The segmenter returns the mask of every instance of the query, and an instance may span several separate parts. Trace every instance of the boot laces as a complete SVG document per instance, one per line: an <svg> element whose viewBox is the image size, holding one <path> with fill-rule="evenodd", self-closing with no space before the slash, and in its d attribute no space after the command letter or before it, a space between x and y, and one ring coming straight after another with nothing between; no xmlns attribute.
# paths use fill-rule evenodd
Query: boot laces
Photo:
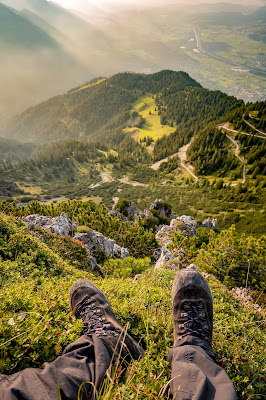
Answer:
<svg viewBox="0 0 266 400"><path fill-rule="evenodd" d="M182 303L181 308L181 312L180 317L178 321L178 328L179 334L178 339L180 340L184 337L190 335L199 337L205 340L209 340L210 332L210 328L208 320L207 311L204 304L203 300L200 299L196 301L192 301L186 300Z"/></svg>
<svg viewBox="0 0 266 400"><path fill-rule="evenodd" d="M94 334L97 336L107 336L109 335L118 336L121 332L112 325L111 323L107 322L105 317L102 311L101 306L97 305L95 301L91 301L89 296L83 299L77 306L77 311L83 321L85 328L83 334L91 335Z"/></svg>

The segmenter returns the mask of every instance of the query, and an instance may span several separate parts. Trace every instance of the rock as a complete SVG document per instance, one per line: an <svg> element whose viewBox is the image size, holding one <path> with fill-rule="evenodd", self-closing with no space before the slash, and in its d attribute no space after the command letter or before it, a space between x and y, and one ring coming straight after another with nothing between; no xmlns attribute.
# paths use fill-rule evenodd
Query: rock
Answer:
<svg viewBox="0 0 266 400"><path fill-rule="evenodd" d="M192 217L188 216L182 216L177 218L176 218L171 221L170 226L168 225L164 225L160 226L158 231L156 235L156 239L161 246L166 246L171 243L175 232L179 232L183 235L188 236L193 236L197 235L196 227L197 223Z"/></svg>
<svg viewBox="0 0 266 400"><path fill-rule="evenodd" d="M11 196L15 193L20 192L22 192L18 187L16 183L15 182L5 181L5 180L0 178L0 196Z"/></svg>
<svg viewBox="0 0 266 400"><path fill-rule="evenodd" d="M53 217L47 216L42 216L37 214L33 215L31 215L22 218L25 223L31 228L34 226L38 226L51 231L51 232L56 234L59 235L69 235L73 229L71 221L64 212L60 216L52 218Z"/></svg>
<svg viewBox="0 0 266 400"><path fill-rule="evenodd" d="M167 247L162 247L161 251L161 255L157 262L156 261L155 268L156 270L164 268L177 269L179 265L179 259L174 256Z"/></svg>
<svg viewBox="0 0 266 400"><path fill-rule="evenodd" d="M217 230L218 228L218 221L219 220L215 219L210 220L210 218L205 219L202 223L202 226L208 228L208 229Z"/></svg>
<svg viewBox="0 0 266 400"><path fill-rule="evenodd" d="M246 306L248 306L254 309L259 312L263 311L263 309L257 304L253 303L253 299L252 298L248 293L247 289L242 287L236 287L232 289L232 292L235 298L237 299Z"/></svg>
<svg viewBox="0 0 266 400"><path fill-rule="evenodd" d="M156 239L161 246L166 246L172 242L173 236L176 231L177 230L168 225L162 225L156 234Z"/></svg>
<svg viewBox="0 0 266 400"><path fill-rule="evenodd" d="M137 206L134 202L129 202L129 204L126 208L125 206L125 215L130 216L128 215L136 216L136 215L138 216L139 214Z"/></svg>
<svg viewBox="0 0 266 400"><path fill-rule="evenodd" d="M109 214L111 218L114 218L118 216L119 214L120 216L122 221L124 222L128 222L128 219L122 214L120 209L118 207L118 209L110 211Z"/></svg>
<svg viewBox="0 0 266 400"><path fill-rule="evenodd" d="M85 233L76 233L73 238L84 243L90 253L90 254L94 254L98 251L102 251L112 258L118 258L123 259L130 256L130 255L127 249L116 244L114 240L106 238L103 234L92 229L89 234Z"/></svg>
<svg viewBox="0 0 266 400"><path fill-rule="evenodd" d="M119 209L115 210L114 212L114 210L110 211L109 214L111 218L115 218L119 213L120 215Z"/></svg>
<svg viewBox="0 0 266 400"><path fill-rule="evenodd" d="M165 202L161 199L156 199L151 205L150 209L154 209L159 211L159 215L161 216L165 216L171 220L176 218L171 208L167 207Z"/></svg>
<svg viewBox="0 0 266 400"><path fill-rule="evenodd" d="M212 222L213 230L218 230L218 220L216 219L212 219Z"/></svg>
<svg viewBox="0 0 266 400"><path fill-rule="evenodd" d="M197 224L197 220L196 222L193 217L184 215L182 216L177 218L177 220L183 222L185 225L186 226L185 231L187 231L183 234L187 234L186 233L190 236L196 236L197 234L196 228Z"/></svg>
<svg viewBox="0 0 266 400"><path fill-rule="evenodd" d="M133 280L133 283L137 283L138 280L141 276L141 274L137 274L137 276L136 274Z"/></svg>
<svg viewBox="0 0 266 400"><path fill-rule="evenodd" d="M154 257L156 261L160 258L161 254L161 248L155 248L157 249L152 249L152 252Z"/></svg>
<svg viewBox="0 0 266 400"><path fill-rule="evenodd" d="M99 270L99 268L96 258L90 254L88 254L87 258L90 263L90 266L92 271Z"/></svg>

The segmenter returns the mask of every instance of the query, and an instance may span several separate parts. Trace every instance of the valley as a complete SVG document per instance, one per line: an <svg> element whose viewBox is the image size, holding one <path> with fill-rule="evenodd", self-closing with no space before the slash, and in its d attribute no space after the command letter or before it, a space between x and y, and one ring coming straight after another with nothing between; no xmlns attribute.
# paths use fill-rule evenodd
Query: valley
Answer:
<svg viewBox="0 0 266 400"><path fill-rule="evenodd" d="M146 207L153 197L162 198L171 203L175 212L191 215L196 218L217 217L221 227L227 227L233 222L245 231L260 232L263 226L260 216L255 212L265 213L265 138L263 131L265 116L265 103L256 103L245 107L241 101L216 91L210 91L202 88L186 74L172 71L162 71L151 75L125 73L116 75L107 79L99 78L73 89L63 96L57 97L30 109L12 121L7 129L10 136L24 140L31 139L33 148L39 147L33 140L48 140L52 143L43 144L23 161L16 161L16 153L12 153L18 142L10 142L5 149L5 158L11 160L2 163L1 172L3 182L15 182L20 192L10 192L9 197L1 196L1 200L16 201L27 203L31 200L47 200L56 204L65 199L96 199L111 208L114 200L129 198L142 208ZM65 120L72 122L67 129L60 124L63 114ZM256 214L259 221L256 225L248 223ZM66 141L52 142L61 138L64 130ZM83 142L76 142L82 135ZM78 139L70 140L69 135ZM260 154L255 159L252 154ZM111 106L108 99L113 98ZM249 142L242 142L246 137ZM251 201L252 207L246 205ZM54 113L55 108L61 111Z"/></svg>

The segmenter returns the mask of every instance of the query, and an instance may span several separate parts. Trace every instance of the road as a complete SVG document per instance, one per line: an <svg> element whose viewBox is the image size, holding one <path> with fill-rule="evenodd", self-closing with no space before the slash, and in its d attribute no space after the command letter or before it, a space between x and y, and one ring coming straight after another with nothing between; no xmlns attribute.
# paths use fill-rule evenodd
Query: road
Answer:
<svg viewBox="0 0 266 400"><path fill-rule="evenodd" d="M186 165L185 166L184 161L186 161L187 151L191 144L193 140L193 138L188 144L184 146L179 149L178 153L177 153L181 161L181 166L189 172L189 173L196 181L196 183L199 179L192 171L192 166L190 165Z"/></svg>
<svg viewBox="0 0 266 400"><path fill-rule="evenodd" d="M265 140L266 138L266 136L261 136L253 134L251 134L244 132L239 131L231 129L230 127L229 129L227 123L225 123L223 124L218 125L218 129L223 129L234 133L239 134L250 136L251 136L263 139Z"/></svg>
<svg viewBox="0 0 266 400"><path fill-rule="evenodd" d="M266 77L266 71L264 71L260 69L237 63L226 58L207 51L202 47L200 36L200 30L193 27L194 32L197 44L197 47L200 52L204 55L208 57L216 59L220 61L222 61L228 64L236 67L240 67L244 69L248 69L251 73L265 77Z"/></svg>
<svg viewBox="0 0 266 400"><path fill-rule="evenodd" d="M244 122L248 125L253 129L259 133L265 136L266 136L266 133L259 130L251 124L246 120L245 120L244 116L243 118Z"/></svg>
<svg viewBox="0 0 266 400"><path fill-rule="evenodd" d="M245 183L246 179L246 167L245 160L239 156L240 151L240 147L238 142L230 137L227 133L226 136L232 143L236 148L234 154L240 161L243 165L243 176L242 183Z"/></svg>
<svg viewBox="0 0 266 400"><path fill-rule="evenodd" d="M178 156L178 153L174 153L176 154L173 154L161 160L156 162L149 167L156 171L159 170L160 165L165 162L166 162L175 157Z"/></svg>
<svg viewBox="0 0 266 400"><path fill-rule="evenodd" d="M184 161L186 161L186 155L187 151L191 144L193 139L189 142L189 143L184 146L180 148L178 152L167 157L151 165L151 168L154 170L158 170L160 166L163 162L166 162L173 158L177 156L180 158L181 162L181 167L185 169L197 182L200 179L193 173L192 168L194 168L190 165L186 165L185 166Z"/></svg>

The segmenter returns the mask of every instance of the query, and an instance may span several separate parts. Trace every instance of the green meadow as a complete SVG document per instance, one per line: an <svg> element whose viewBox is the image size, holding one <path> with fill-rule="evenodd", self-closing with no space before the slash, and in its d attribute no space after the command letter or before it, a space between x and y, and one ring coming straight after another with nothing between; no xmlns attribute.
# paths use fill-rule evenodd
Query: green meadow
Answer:
<svg viewBox="0 0 266 400"><path fill-rule="evenodd" d="M131 127L126 129L127 132L134 132L134 137L139 141L145 137L150 136L155 141L165 135L169 135L170 133L174 132L175 128L165 125L161 124L154 98L147 96L145 96L140 98L134 103L131 111L135 111L139 113L145 119L145 123L142 128Z"/></svg>

